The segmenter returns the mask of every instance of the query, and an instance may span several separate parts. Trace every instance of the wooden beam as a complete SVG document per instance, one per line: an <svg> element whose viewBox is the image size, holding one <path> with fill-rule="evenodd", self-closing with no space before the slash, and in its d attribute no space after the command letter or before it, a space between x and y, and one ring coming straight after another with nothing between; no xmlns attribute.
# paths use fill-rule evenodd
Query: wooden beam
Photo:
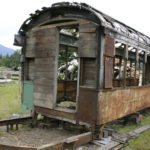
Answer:
<svg viewBox="0 0 150 150"><path fill-rule="evenodd" d="M51 150L49 149L54 150L61 150L69 148L73 148L73 149L77 147L85 144L91 141L92 139L92 133L90 132L86 132L88 133L85 133L75 136L65 139L60 141L54 142L50 144L45 145L38 148L36 149L39 150Z"/></svg>

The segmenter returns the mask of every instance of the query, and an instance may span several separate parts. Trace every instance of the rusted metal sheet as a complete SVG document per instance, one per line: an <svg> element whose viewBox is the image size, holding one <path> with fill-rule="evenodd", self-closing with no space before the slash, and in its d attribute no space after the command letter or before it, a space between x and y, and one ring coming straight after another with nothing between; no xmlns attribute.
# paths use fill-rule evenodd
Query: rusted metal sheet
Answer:
<svg viewBox="0 0 150 150"><path fill-rule="evenodd" d="M86 122L86 123L95 124L96 119L96 115L97 101L97 96L98 94L96 90L94 89L90 89L82 87L80 87L79 99L78 104L78 117L79 121Z"/></svg>
<svg viewBox="0 0 150 150"><path fill-rule="evenodd" d="M113 58L111 57L105 57L105 63L104 61L105 65L104 63L105 67L105 69L104 76L105 74L104 79L104 88L112 88L113 74Z"/></svg>
<svg viewBox="0 0 150 150"><path fill-rule="evenodd" d="M117 119L125 116L132 113L136 112L145 108L150 107L150 96L149 92L150 90L150 86L144 86L140 87L136 87L120 88L109 90L104 90L100 92L99 91L98 109L98 117L97 124L102 124L110 122Z"/></svg>

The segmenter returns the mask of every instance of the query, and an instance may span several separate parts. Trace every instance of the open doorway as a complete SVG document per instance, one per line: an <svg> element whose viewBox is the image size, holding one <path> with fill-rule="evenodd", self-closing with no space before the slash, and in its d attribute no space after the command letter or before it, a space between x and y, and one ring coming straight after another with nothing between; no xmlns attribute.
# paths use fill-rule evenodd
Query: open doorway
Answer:
<svg viewBox="0 0 150 150"><path fill-rule="evenodd" d="M64 27L59 29L59 46L58 59L57 78L57 107L61 108L62 109L69 109L76 110L78 95L78 91L79 71L78 72L79 68L78 47L78 39L79 37L78 26L76 25L72 26L70 26Z"/></svg>

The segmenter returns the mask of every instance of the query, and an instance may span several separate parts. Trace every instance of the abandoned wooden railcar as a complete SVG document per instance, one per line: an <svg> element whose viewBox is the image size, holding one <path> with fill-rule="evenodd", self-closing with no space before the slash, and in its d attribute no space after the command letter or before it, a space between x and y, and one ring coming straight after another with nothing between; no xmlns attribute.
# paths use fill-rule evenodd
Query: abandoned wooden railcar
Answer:
<svg viewBox="0 0 150 150"><path fill-rule="evenodd" d="M50 7L44 7L33 14L24 22L15 38L15 45L22 46L22 55L21 59L22 65L23 96L22 95L23 108L30 107L33 100L34 111L39 114L49 117L81 124L84 123L88 124L93 127L110 122L116 119L120 118L148 107L150 107L150 96L149 92L150 88L150 38L103 13L83 3L69 3L64 2L54 4Z"/></svg>

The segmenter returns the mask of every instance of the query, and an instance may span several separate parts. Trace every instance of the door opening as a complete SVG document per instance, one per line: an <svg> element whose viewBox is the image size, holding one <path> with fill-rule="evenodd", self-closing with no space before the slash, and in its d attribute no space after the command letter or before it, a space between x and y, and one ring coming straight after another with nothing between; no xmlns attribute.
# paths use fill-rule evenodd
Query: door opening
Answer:
<svg viewBox="0 0 150 150"><path fill-rule="evenodd" d="M78 49L78 39L79 37L78 26L68 26L59 29L59 46L58 59L57 78L57 101L56 106L62 109L69 109L76 110L78 95L78 91L79 71L78 72L79 68Z"/></svg>

